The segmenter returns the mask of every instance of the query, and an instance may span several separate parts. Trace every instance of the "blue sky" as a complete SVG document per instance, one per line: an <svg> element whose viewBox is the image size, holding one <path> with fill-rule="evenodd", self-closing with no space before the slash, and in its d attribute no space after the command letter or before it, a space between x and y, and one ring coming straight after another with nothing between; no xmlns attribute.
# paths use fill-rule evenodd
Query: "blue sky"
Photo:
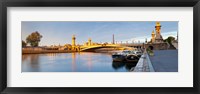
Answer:
<svg viewBox="0 0 200 94"><path fill-rule="evenodd" d="M48 45L54 45L52 44L58 45L58 44L62 45L67 44L71 44L71 41L72 35L76 35L76 43L78 44L82 44L88 40L88 38L91 38L93 42L112 42L112 36L114 33L115 37L115 41L121 42L121 41L125 43L126 41L130 42L134 41L135 42L139 42L137 41L144 42L146 37L148 41L149 41L151 37L151 34L154 29L155 32L155 21L149 22L150 21L132 22L72 22L62 21L58 22L48 21L23 21L21 24L22 36L22 40L25 40L27 36L33 32L38 31L43 37L41 40L40 44L41 46ZM176 21L170 21L168 22L164 21L160 21L161 25L162 25L161 30L161 34L163 38L167 38L168 36L172 36L176 37L177 36L178 28L178 22Z"/></svg>

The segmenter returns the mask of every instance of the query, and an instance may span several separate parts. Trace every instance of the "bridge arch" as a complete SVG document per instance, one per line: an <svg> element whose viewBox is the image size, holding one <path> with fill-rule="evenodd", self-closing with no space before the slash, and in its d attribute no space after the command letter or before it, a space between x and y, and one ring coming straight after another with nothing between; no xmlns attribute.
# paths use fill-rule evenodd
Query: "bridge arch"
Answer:
<svg viewBox="0 0 200 94"><path fill-rule="evenodd" d="M150 45L150 46L147 47L151 50L155 49L154 48L154 47Z"/></svg>
<svg viewBox="0 0 200 94"><path fill-rule="evenodd" d="M83 47L79 50L82 51L90 51L88 52L94 51L101 48L115 48L128 49L135 49L131 47L127 47L118 45L98 45L96 46Z"/></svg>

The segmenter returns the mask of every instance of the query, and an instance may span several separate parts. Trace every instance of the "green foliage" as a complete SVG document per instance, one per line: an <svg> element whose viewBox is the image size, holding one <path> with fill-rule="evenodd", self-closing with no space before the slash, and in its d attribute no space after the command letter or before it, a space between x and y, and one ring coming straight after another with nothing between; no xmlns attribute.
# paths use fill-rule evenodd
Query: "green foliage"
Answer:
<svg viewBox="0 0 200 94"><path fill-rule="evenodd" d="M149 48L147 48L147 53L151 56L155 55L154 54L153 50L152 50Z"/></svg>
<svg viewBox="0 0 200 94"><path fill-rule="evenodd" d="M42 37L43 36L39 34L41 33L37 33L39 32L38 31L31 33L26 39L27 44L28 43L33 47L37 47Z"/></svg>
<svg viewBox="0 0 200 94"><path fill-rule="evenodd" d="M163 41L165 42L169 42L167 43L172 44L172 42L176 39L174 37L170 36L168 38Z"/></svg>
<svg viewBox="0 0 200 94"><path fill-rule="evenodd" d="M27 43L26 42L22 40L22 47L26 47Z"/></svg>

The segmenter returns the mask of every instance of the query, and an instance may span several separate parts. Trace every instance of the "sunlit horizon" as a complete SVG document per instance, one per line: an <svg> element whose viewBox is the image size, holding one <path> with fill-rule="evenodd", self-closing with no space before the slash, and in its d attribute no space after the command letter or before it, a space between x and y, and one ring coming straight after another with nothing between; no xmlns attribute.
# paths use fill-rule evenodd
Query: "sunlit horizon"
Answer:
<svg viewBox="0 0 200 94"><path fill-rule="evenodd" d="M43 37L39 45L42 46L58 45L71 44L71 39L74 34L76 38L76 44L78 44L82 45L86 42L87 42L89 38L91 38L93 43L94 42L100 43L104 43L106 42L111 43L113 38L113 33L115 37L115 42L119 43L123 43L127 42L131 43L134 42L135 43L139 42L143 43L147 39L149 42L151 38L151 34L154 29L155 32L155 25L156 21L148 22L70 22L66 22L36 21L23 21L21 25L22 25L22 40L26 40L26 37L32 33L33 32L38 31ZM165 39L170 36L177 38L178 26L178 21L172 21L164 22L160 21L161 26L161 34L163 37Z"/></svg>

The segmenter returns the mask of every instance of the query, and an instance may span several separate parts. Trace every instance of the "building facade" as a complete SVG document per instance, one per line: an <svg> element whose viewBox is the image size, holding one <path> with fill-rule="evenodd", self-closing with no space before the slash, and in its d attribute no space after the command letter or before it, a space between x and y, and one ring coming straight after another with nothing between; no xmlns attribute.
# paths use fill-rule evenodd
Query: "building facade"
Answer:
<svg viewBox="0 0 200 94"><path fill-rule="evenodd" d="M155 28L156 34L155 34L153 29L151 36L152 37L150 42L149 42L145 44L145 48L150 48L152 50L163 50L168 49L170 45L166 42L165 43L161 34L161 26L160 22L156 22Z"/></svg>

